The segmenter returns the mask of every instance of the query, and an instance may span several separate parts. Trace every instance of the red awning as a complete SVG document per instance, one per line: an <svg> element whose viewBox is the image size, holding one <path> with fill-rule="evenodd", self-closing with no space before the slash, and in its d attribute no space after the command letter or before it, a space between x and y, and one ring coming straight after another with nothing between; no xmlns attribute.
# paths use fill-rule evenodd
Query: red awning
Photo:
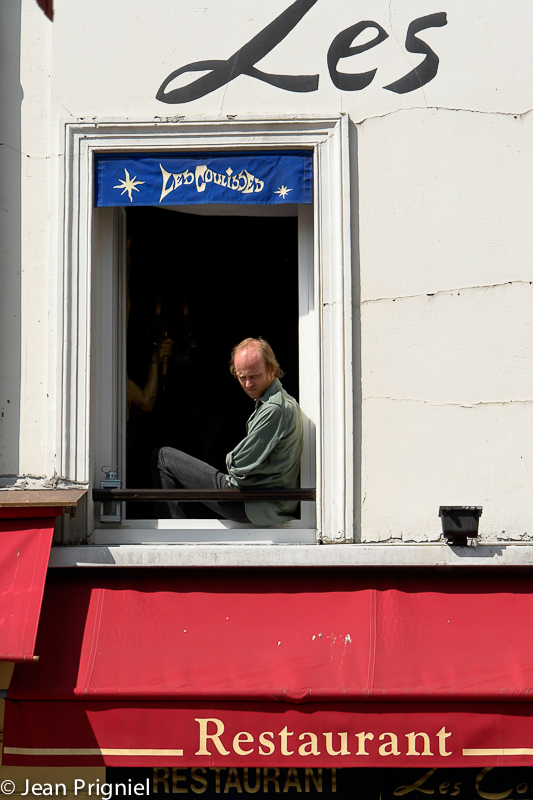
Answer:
<svg viewBox="0 0 533 800"><path fill-rule="evenodd" d="M35 518L35 510L21 509L10 509L9 515L27 516L33 514L32 518L10 519L0 519L0 661L25 661L34 659L35 645L43 592L52 541L55 518L61 509L38 509L42 517Z"/></svg>
<svg viewBox="0 0 533 800"><path fill-rule="evenodd" d="M533 765L533 707L528 703L533 682L533 644L526 632L533 614L533 596L528 575L466 574L362 571L102 570L53 571L47 584L38 641L40 663L16 666L6 706L3 764L129 764L202 765L287 766L414 766L440 766Z"/></svg>

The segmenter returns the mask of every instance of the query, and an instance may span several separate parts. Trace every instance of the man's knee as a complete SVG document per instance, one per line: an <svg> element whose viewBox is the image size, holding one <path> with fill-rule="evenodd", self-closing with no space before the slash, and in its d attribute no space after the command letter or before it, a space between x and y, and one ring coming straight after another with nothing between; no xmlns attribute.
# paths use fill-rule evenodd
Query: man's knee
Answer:
<svg viewBox="0 0 533 800"><path fill-rule="evenodd" d="M169 475L176 480L180 481L187 472L191 457L182 451L172 447L165 446L155 449L152 453L152 470L154 475Z"/></svg>
<svg viewBox="0 0 533 800"><path fill-rule="evenodd" d="M157 448L152 451L151 456L151 463L152 471L154 471L158 469L159 463L159 459L160 451L164 448Z"/></svg>
<svg viewBox="0 0 533 800"><path fill-rule="evenodd" d="M155 469L165 466L167 458L170 454L180 452L171 447L165 446L154 449L151 454L151 458L152 468Z"/></svg>

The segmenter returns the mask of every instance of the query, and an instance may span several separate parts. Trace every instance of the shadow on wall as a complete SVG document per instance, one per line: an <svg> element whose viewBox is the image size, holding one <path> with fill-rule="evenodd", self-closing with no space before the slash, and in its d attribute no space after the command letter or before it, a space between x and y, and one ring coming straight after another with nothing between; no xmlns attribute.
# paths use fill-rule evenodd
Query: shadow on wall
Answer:
<svg viewBox="0 0 533 800"><path fill-rule="evenodd" d="M0 73L0 106L2 110L0 117L0 166L2 177L0 184L0 278L2 289L0 293L0 336L2 344L0 348L0 487L13 485L19 472L20 389L21 383L21 254L21 105L23 93L20 81L20 58L21 2L0 3L0 51L2 58Z"/></svg>
<svg viewBox="0 0 533 800"><path fill-rule="evenodd" d="M39 6L50 20L53 21L53 0L36 0Z"/></svg>

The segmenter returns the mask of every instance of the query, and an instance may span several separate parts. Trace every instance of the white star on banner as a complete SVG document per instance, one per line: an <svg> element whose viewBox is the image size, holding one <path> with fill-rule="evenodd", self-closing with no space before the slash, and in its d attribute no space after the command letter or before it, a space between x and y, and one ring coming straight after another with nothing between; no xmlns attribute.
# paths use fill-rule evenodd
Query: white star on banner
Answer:
<svg viewBox="0 0 533 800"><path fill-rule="evenodd" d="M128 171L125 167L125 179L119 179L119 185L114 186L113 188L122 189L121 195L127 192L131 203L132 201L132 190L138 191L140 190L136 187L145 183L144 181L137 181L135 176L131 179Z"/></svg>
<svg viewBox="0 0 533 800"><path fill-rule="evenodd" d="M279 189L274 192L274 193L278 195L283 199L285 199L285 198L290 191L292 191L293 190L286 187L287 186L282 185Z"/></svg>

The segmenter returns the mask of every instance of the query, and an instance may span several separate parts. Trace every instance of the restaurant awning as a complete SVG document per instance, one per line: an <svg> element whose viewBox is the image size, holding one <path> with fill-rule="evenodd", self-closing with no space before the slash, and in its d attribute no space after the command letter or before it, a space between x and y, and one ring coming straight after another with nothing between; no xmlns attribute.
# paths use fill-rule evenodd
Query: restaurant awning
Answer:
<svg viewBox="0 0 533 800"><path fill-rule="evenodd" d="M23 661L34 658L36 636L56 514L40 518L0 519L0 661Z"/></svg>
<svg viewBox="0 0 533 800"><path fill-rule="evenodd" d="M17 662L35 659L35 645L43 592L56 517L65 511L74 509L84 490L37 490L33 491L13 490L3 490L0 494L0 661Z"/></svg>
<svg viewBox="0 0 533 800"><path fill-rule="evenodd" d="M38 637L39 664L17 664L6 704L3 763L13 765L119 765L214 766L476 766L533 764L533 725L530 689L533 684L533 644L527 632L533 612L533 596L527 575L460 574L428 572L284 570L161 570L79 569L49 574Z"/></svg>

